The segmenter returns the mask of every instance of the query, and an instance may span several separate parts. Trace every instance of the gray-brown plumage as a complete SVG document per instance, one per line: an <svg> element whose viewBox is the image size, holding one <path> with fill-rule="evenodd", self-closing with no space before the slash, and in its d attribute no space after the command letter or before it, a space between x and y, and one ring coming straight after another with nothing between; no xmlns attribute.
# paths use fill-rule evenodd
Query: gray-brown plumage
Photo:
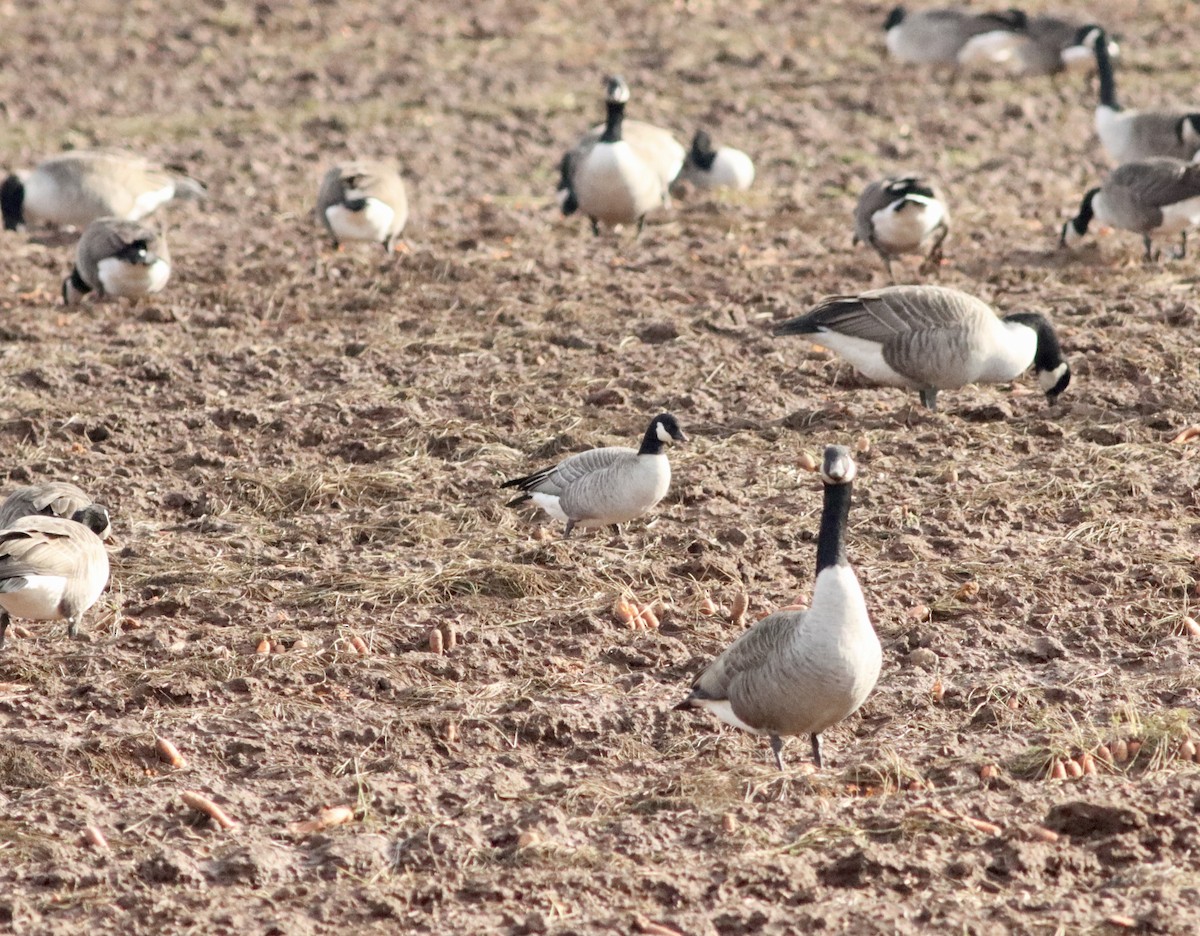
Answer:
<svg viewBox="0 0 1200 936"><path fill-rule="evenodd" d="M938 190L926 179L914 174L893 177L870 183L861 194L854 212L854 243L863 242L872 245L884 262L889 278L895 281L890 261L902 255L923 252L928 244L928 250L922 271L935 270L942 260L942 245L949 232L949 212Z"/></svg>
<svg viewBox="0 0 1200 936"><path fill-rule="evenodd" d="M11 616L33 620L67 620L69 636L76 637L82 615L97 601L108 580L110 563L97 531L108 528L108 516L102 507L92 505L82 509L71 520L37 515L21 517L8 528L0 531L0 649L4 646L5 635Z"/></svg>
<svg viewBox="0 0 1200 936"><path fill-rule="evenodd" d="M696 678L689 696L676 709L699 708L710 710L728 724L768 737L779 769L783 770L782 736L810 734L815 765L822 767L821 733L856 712L874 687L881 669L881 646L869 619L863 593L846 555L845 536L856 466L847 448L829 445L823 459L824 504L817 544L817 569L811 608L805 611L778 611L755 623Z"/></svg>
<svg viewBox="0 0 1200 936"><path fill-rule="evenodd" d="M1200 223L1200 164L1174 159L1158 158L1127 163L1114 170L1100 187L1094 188L1085 193L1078 215L1064 225L1060 242L1064 246L1071 246L1085 235L1093 218L1101 224L1142 234L1145 249L1144 260L1153 260L1152 235L1180 233L1181 241L1175 256L1182 259L1186 252L1187 228Z"/></svg>
<svg viewBox="0 0 1200 936"><path fill-rule="evenodd" d="M103 297L141 298L162 291L170 277L171 263L165 237L153 228L141 222L120 220L115 218L101 218L91 223L84 232L76 248L76 261L71 274L63 280L62 293L64 304L71 305L87 294L94 291Z"/></svg>
<svg viewBox="0 0 1200 936"><path fill-rule="evenodd" d="M72 483L58 481L15 488L0 505L0 530L7 529L20 518L33 515L52 516L69 519L85 508L93 505L93 500L83 489ZM108 532L107 526L96 532L103 540Z"/></svg>
<svg viewBox="0 0 1200 936"><path fill-rule="evenodd" d="M14 230L23 224L47 224L83 228L98 218L111 217L134 221L142 219L172 200L200 200L208 196L204 186L196 180L132 154L118 151L96 150L68 152L45 160L31 171L10 175L0 187L0 209L6 229Z"/></svg>
<svg viewBox="0 0 1200 936"><path fill-rule="evenodd" d="M386 252L391 253L408 220L408 205L405 187L397 165L393 162L373 161L355 161L336 165L326 173L319 188L316 210L320 220L334 238L335 246L346 240L357 240L382 244Z"/></svg>
<svg viewBox="0 0 1200 936"><path fill-rule="evenodd" d="M976 36L997 31L1022 30L1027 22L1026 15L1016 10L977 13L959 9L931 9L909 12L901 5L891 11L884 24L887 48L891 56L900 61L921 64L957 67L970 63L962 58L965 47Z"/></svg>

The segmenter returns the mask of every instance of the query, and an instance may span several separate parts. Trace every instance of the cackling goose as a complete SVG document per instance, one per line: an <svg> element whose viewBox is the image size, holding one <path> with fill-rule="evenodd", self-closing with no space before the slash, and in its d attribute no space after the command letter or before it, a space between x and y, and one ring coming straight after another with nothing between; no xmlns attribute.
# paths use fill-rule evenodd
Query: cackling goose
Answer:
<svg viewBox="0 0 1200 936"><path fill-rule="evenodd" d="M676 709L706 708L726 723L769 738L778 768L783 770L782 736L810 734L814 763L822 767L821 732L851 716L864 702L877 682L882 662L881 645L869 619L861 587L847 559L845 536L856 466L847 447L830 445L825 451L821 472L824 488L824 502L817 544L816 577L808 610L774 612L749 628L696 678L690 694Z"/></svg>
<svg viewBox="0 0 1200 936"><path fill-rule="evenodd" d="M1016 10L999 12L977 13L956 9L935 9L909 12L901 5L890 12L884 23L887 49L892 57L903 62L928 65L946 65L956 67L975 63L974 50L967 45L976 37L998 31L1021 31L1027 22L1026 15Z"/></svg>
<svg viewBox="0 0 1200 936"><path fill-rule="evenodd" d="M802 335L843 357L870 381L919 391L922 404L935 410L938 390L959 388L971 383L994 383L1014 380L1032 364L1049 402L1053 404L1070 383L1070 372L1052 325L1038 313L1012 313L1001 319L984 301L954 289L935 286L893 286L856 295L828 298L807 314L781 324L775 330L775 335Z"/></svg>
<svg viewBox="0 0 1200 936"><path fill-rule="evenodd" d="M21 517L6 529L0 531L0 649L4 646L5 635L11 616L34 620L68 620L70 637L77 636L81 616L97 601L108 580L110 563L98 532L108 530L109 518L103 507L90 505L77 512L71 520L38 515Z"/></svg>
<svg viewBox="0 0 1200 936"><path fill-rule="evenodd" d="M70 519L80 511L94 503L90 497L77 485L67 482L49 482L41 484L17 487L0 504L0 530L7 529L19 518L32 515L53 516ZM107 526L95 531L102 539L106 538L109 531Z"/></svg>
<svg viewBox="0 0 1200 936"><path fill-rule="evenodd" d="M854 218L854 243L864 242L870 244L883 259L889 278L894 281L891 261L899 255L922 252L925 243L931 243L922 270L936 269L942 257L942 245L949 231L949 212L939 193L927 180L915 175L905 175L871 183L862 193L857 203Z"/></svg>
<svg viewBox="0 0 1200 936"><path fill-rule="evenodd" d="M1065 71L1094 67L1095 59L1091 42L1097 26L1055 16L1035 16L1027 19L1023 29L1001 29L973 37L959 54L964 63L1005 65L1012 74L1029 76L1036 75L1056 75ZM1118 54L1118 44L1110 41L1108 47L1111 56Z"/></svg>
<svg viewBox="0 0 1200 936"><path fill-rule="evenodd" d="M1142 234L1145 250L1144 260L1153 260L1151 235L1180 233L1181 242L1175 258L1182 258L1186 252L1187 227L1200 224L1200 164L1167 158L1157 158L1127 163L1114 170L1100 187L1093 188L1086 193L1077 216L1064 224L1060 241L1061 246L1072 246L1085 235L1093 218L1102 224Z"/></svg>
<svg viewBox="0 0 1200 936"><path fill-rule="evenodd" d="M673 415L664 412L651 420L638 451L625 447L604 447L572 455L556 465L523 477L504 482L501 487L514 487L524 492L506 506L515 506L531 500L555 519L566 522L564 536L568 538L575 527L590 528L619 524L644 515L664 497L670 485L671 469L663 445L688 441Z"/></svg>
<svg viewBox="0 0 1200 936"><path fill-rule="evenodd" d="M99 150L69 152L45 160L31 171L10 175L0 186L0 212L6 229L15 230L22 224L45 224L83 228L98 218L113 217L133 221L140 220L171 200L201 200L208 196L206 190L198 181L131 154L116 151Z"/></svg>
<svg viewBox="0 0 1200 936"><path fill-rule="evenodd" d="M723 187L739 190L746 190L752 185L755 175L754 164L750 157L741 150L725 146L714 148L709 134L703 130L697 130L679 178L691 183L702 190Z"/></svg>
<svg viewBox="0 0 1200 936"><path fill-rule="evenodd" d="M391 253L408 220L408 207L405 187L396 164L382 162L357 161L336 165L327 172L320 185L316 210L320 220L333 236L336 247L344 240L358 240L382 244L386 252Z"/></svg>
<svg viewBox="0 0 1200 936"><path fill-rule="evenodd" d="M77 246L75 264L71 274L62 281L63 304L72 305L94 290L101 296L140 298L161 291L170 277L171 265L165 238L151 227L135 221L125 221L114 218L101 218L91 223L84 232Z"/></svg>

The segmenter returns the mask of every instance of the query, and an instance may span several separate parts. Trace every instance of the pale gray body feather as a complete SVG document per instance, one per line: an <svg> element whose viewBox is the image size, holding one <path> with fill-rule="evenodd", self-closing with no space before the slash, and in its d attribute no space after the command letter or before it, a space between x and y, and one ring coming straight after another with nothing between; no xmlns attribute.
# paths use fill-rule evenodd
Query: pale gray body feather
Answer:
<svg viewBox="0 0 1200 936"><path fill-rule="evenodd" d="M79 487L69 482L49 482L43 484L20 487L12 491L0 505L0 530L7 529L20 518L31 515L52 515L69 520L75 513L93 503L92 499Z"/></svg>
<svg viewBox="0 0 1200 936"><path fill-rule="evenodd" d="M971 13L953 8L908 12L900 23L886 32L886 43L890 54L899 61L931 65L957 65L959 54L968 41L977 35L1005 28L1005 22L993 15Z"/></svg>
<svg viewBox="0 0 1200 936"><path fill-rule="evenodd" d="M1097 195L1094 207L1098 219L1119 228L1140 233L1148 233L1162 226L1164 221L1164 210L1176 204L1200 197L1200 164L1171 159L1152 159L1122 165L1112 172Z"/></svg>
<svg viewBox="0 0 1200 936"><path fill-rule="evenodd" d="M0 532L0 608L17 616L26 616L36 619L65 619L76 622L98 599L108 581L109 561L102 541L93 531L80 523L56 517L28 516L19 519L7 529ZM37 579L64 577L65 585L58 606L30 609L22 592Z"/></svg>
<svg viewBox="0 0 1200 936"><path fill-rule="evenodd" d="M100 218L90 224L81 237L76 250L76 270L91 289L104 292L105 288L101 278L100 266L103 261L114 258L133 244L143 241L147 253L146 262L147 267L159 260L169 268L170 256L165 238L154 228L136 221L128 221L115 218ZM146 287L155 285L147 282ZM146 292L154 291L147 287Z"/></svg>
<svg viewBox="0 0 1200 936"><path fill-rule="evenodd" d="M387 235L387 241L392 241L402 233L408 220L408 207L406 189L396 163L366 160L343 163L331 168L322 179L317 198L317 213L321 222L331 233L336 234L326 213L330 207L341 204L348 196L349 192L359 193L363 198L374 198L391 208L394 213Z"/></svg>
<svg viewBox="0 0 1200 936"><path fill-rule="evenodd" d="M557 497L561 511L581 527L598 526L622 523L639 517L655 506L666 495L672 474L666 454L640 455L634 450L624 447L605 447L576 454L558 464L534 485L526 489L529 494L544 494Z"/></svg>

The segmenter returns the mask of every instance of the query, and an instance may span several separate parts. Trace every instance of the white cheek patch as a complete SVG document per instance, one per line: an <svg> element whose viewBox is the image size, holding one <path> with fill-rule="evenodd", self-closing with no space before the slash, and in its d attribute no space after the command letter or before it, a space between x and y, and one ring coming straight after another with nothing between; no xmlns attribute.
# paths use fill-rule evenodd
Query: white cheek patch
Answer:
<svg viewBox="0 0 1200 936"><path fill-rule="evenodd" d="M1052 370L1047 371L1043 371L1038 374L1038 382L1043 392L1048 392L1056 386L1068 369L1068 363L1064 362Z"/></svg>
<svg viewBox="0 0 1200 936"><path fill-rule="evenodd" d="M672 442L672 437L662 422L656 422L656 434L659 440L663 442Z"/></svg>

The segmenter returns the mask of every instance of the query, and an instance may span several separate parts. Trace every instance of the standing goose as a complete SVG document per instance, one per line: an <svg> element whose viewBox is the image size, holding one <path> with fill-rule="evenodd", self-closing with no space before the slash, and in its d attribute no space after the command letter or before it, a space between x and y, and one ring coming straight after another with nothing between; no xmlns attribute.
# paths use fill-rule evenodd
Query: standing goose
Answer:
<svg viewBox="0 0 1200 936"><path fill-rule="evenodd" d="M1114 76L1107 37L1102 29L1095 29L1091 37L1099 77L1100 99L1095 112L1095 125L1098 137L1111 160L1118 165L1157 157L1167 157L1191 161L1200 153L1200 112L1191 112L1179 109L1150 110L1123 110L1117 102Z"/></svg>
<svg viewBox="0 0 1200 936"><path fill-rule="evenodd" d="M531 500L555 519L566 523L564 537L569 537L574 527L592 528L623 523L644 515L664 497L670 485L671 470L663 445L688 441L673 415L664 412L651 420L638 450L625 447L606 447L575 454L555 465L527 476L506 481L500 487L514 487L525 493L506 504L515 506Z"/></svg>
<svg viewBox="0 0 1200 936"><path fill-rule="evenodd" d="M0 650L4 645L5 635L11 616L33 620L67 620L69 637L77 636L81 616L97 601L110 575L108 558L98 532L108 529L109 519L104 508L92 504L77 512L71 520L44 516L24 516L0 533Z"/></svg>
<svg viewBox="0 0 1200 936"><path fill-rule="evenodd" d="M931 242L922 271L935 270L942 258L942 245L949 231L949 212L939 193L927 180L915 175L905 175L871 183L861 194L855 210L854 221L855 230L853 243L865 242L874 247L884 262L889 278L894 282L891 260L903 254L920 253L926 243Z"/></svg>
<svg viewBox="0 0 1200 936"><path fill-rule="evenodd" d="M335 248L344 240L358 240L382 244L386 252L391 253L408 220L408 208L405 187L397 167L394 163L357 161L339 164L330 169L323 178L318 194L317 215L334 238Z"/></svg>
<svg viewBox="0 0 1200 936"><path fill-rule="evenodd" d="M898 6L890 12L884 23L887 49L892 57L903 62L928 65L945 65L955 67L974 64L976 54L967 46L974 37L999 31L1022 31L1028 19L1018 10L984 13L974 13L957 9L930 9L910 13L902 6Z"/></svg>
<svg viewBox="0 0 1200 936"><path fill-rule="evenodd" d="M98 218L111 217L134 221L144 218L171 200L201 200L207 197L206 189L198 181L150 162L133 154L114 151L75 151L48 158L31 171L10 175L0 186L0 207L5 229L15 230L22 224L43 224L83 228Z"/></svg>
<svg viewBox="0 0 1200 936"><path fill-rule="evenodd" d="M753 182L756 173L753 162L745 152L731 147L714 148L709 133L699 129L694 136L680 177L701 189L725 187L737 190L747 190Z"/></svg>
<svg viewBox="0 0 1200 936"><path fill-rule="evenodd" d="M1181 243L1174 256L1181 259L1186 253L1187 228L1200 223L1200 164L1165 157L1127 163L1114 170L1101 187L1092 188L1084 195L1078 216L1064 224L1059 244L1065 247L1072 246L1085 235L1093 218L1102 224L1142 234L1145 249L1144 260L1153 260L1151 235L1180 233Z"/></svg>
<svg viewBox="0 0 1200 936"><path fill-rule="evenodd" d="M630 95L628 86L620 76L607 79L606 88L607 119L603 127L589 132L564 158L560 166L559 198L565 215L577 209L591 219L593 232L599 234L599 225L637 224L640 234L646 213L669 204L669 186L679 174L686 156L685 150L668 131L649 124L624 119L625 107Z"/></svg>
<svg viewBox="0 0 1200 936"><path fill-rule="evenodd" d="M93 501L80 487L68 482L49 482L41 484L19 487L13 490L0 505L0 530L8 529L20 518L32 515L52 516L69 519L85 508L93 505ZM104 540L109 530L107 526L95 531Z"/></svg>
<svg viewBox="0 0 1200 936"><path fill-rule="evenodd" d="M161 291L170 277L171 265L165 238L152 228L137 221L125 221L114 218L100 218L86 228L77 246L75 264L71 274L62 281L62 297L65 305L77 303L85 294L95 291L101 296L140 298Z"/></svg>
<svg viewBox="0 0 1200 936"><path fill-rule="evenodd" d="M802 335L843 357L870 381L919 391L922 404L933 410L938 390L959 388L971 383L994 383L1012 381L1032 365L1051 405L1070 383L1070 372L1052 325L1040 314L1020 312L1000 318L984 301L952 288L933 286L893 286L852 296L830 297L808 313L777 326L775 335Z"/></svg>
<svg viewBox="0 0 1200 936"><path fill-rule="evenodd" d="M778 768L783 771L782 736L810 734L815 765L822 768L821 733L856 712L874 688L882 665L881 645L869 619L861 587L847 559L845 536L856 466L847 447L830 445L825 450L821 474L824 485L824 502L817 544L816 576L810 609L803 611L777 611L756 622L698 676L689 695L676 709L706 708L726 723L769 738Z"/></svg>

